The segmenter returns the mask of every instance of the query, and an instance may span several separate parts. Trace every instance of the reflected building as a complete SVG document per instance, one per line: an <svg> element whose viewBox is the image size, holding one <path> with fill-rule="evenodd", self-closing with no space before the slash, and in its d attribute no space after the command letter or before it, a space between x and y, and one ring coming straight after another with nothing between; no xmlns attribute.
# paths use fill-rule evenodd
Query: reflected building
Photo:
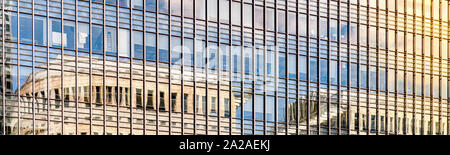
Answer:
<svg viewBox="0 0 450 155"><path fill-rule="evenodd" d="M1 0L0 26L1 30L0 134L11 135L199 135L390 135L447 135L449 131L448 82L448 14L448 0L96 0Z"/></svg>

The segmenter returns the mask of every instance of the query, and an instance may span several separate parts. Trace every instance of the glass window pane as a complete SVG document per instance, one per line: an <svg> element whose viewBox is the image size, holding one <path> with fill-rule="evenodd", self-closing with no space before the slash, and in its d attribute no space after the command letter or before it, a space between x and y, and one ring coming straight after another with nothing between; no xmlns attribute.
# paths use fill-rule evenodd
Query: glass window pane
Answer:
<svg viewBox="0 0 450 155"><path fill-rule="evenodd" d="M252 5L248 4L245 4L244 7L244 26L251 27L253 26L253 9Z"/></svg>
<svg viewBox="0 0 450 155"><path fill-rule="evenodd" d="M358 66L359 65L355 64L352 63L350 67L351 71L350 73L351 75L350 79L351 83L351 87L358 87Z"/></svg>
<svg viewBox="0 0 450 155"><path fill-rule="evenodd" d="M343 62L343 64L342 62L340 66L341 76L341 85L346 86L348 85L348 63Z"/></svg>
<svg viewBox="0 0 450 155"><path fill-rule="evenodd" d="M152 33L146 33L145 41L146 47L146 59L149 60L156 61L156 34Z"/></svg>
<svg viewBox="0 0 450 155"><path fill-rule="evenodd" d="M116 43L117 39L116 32L116 28L110 27L106 27L105 30L105 42L106 54L113 55L117 55L117 47Z"/></svg>
<svg viewBox="0 0 450 155"><path fill-rule="evenodd" d="M170 1L171 5L170 4L171 13L172 15L176 15L181 16L181 11L182 13L181 6L182 5L181 2L183 1L179 0L172 0Z"/></svg>
<svg viewBox="0 0 450 155"><path fill-rule="evenodd" d="M241 25L241 4L237 2L232 2L232 15L231 17L233 26L234 25Z"/></svg>
<svg viewBox="0 0 450 155"><path fill-rule="evenodd" d="M310 78L311 82L318 82L318 65L317 58L311 58L310 61Z"/></svg>
<svg viewBox="0 0 450 155"><path fill-rule="evenodd" d="M61 32L62 34L61 24L61 20L55 19L50 19L49 24L50 32L49 36L50 36L49 40L51 44L52 47L62 47L62 39Z"/></svg>
<svg viewBox="0 0 450 155"><path fill-rule="evenodd" d="M134 0L132 1L133 5L133 8L139 9L143 9L143 0Z"/></svg>
<svg viewBox="0 0 450 155"><path fill-rule="evenodd" d="M184 65L193 66L194 66L194 56L193 52L194 48L194 41L191 39L184 39L184 56L183 54L184 58Z"/></svg>
<svg viewBox="0 0 450 155"><path fill-rule="evenodd" d="M328 83L328 64L327 60L321 59L320 62L320 82L323 83Z"/></svg>
<svg viewBox="0 0 450 155"><path fill-rule="evenodd" d="M266 22L265 20L266 25L266 29L269 31L274 31L275 29L275 24L274 26L275 22L274 23L275 19L275 14L274 9L270 8L267 8L266 11Z"/></svg>
<svg viewBox="0 0 450 155"><path fill-rule="evenodd" d="M63 41L64 48L69 49L75 49L75 36L76 38L75 29L75 22L69 21L64 21L64 34L62 39ZM83 32L78 32L81 33L86 34L86 31L81 31ZM78 36L78 39L82 38L82 36ZM77 42L83 41L87 41L85 40L80 40ZM87 25L83 25L83 28L87 27L85 26ZM86 51L89 51L85 49L83 49ZM83 36L85 36L84 34ZM86 39L85 37L84 39Z"/></svg>
<svg viewBox="0 0 450 155"><path fill-rule="evenodd" d="M20 42L25 43L32 44L33 36L33 30L32 25L33 27L32 21L33 23L32 17L31 15L21 14L20 15L20 22L19 20L20 26Z"/></svg>
<svg viewBox="0 0 450 155"><path fill-rule="evenodd" d="M278 26L277 26L279 34L280 33L286 33L286 12L284 11L278 10L278 12L276 13L278 13L277 17L278 21Z"/></svg>
<svg viewBox="0 0 450 155"><path fill-rule="evenodd" d="M338 83L338 62L333 60L332 62L331 60L330 67L330 78L331 84L337 85Z"/></svg>
<svg viewBox="0 0 450 155"><path fill-rule="evenodd" d="M288 76L289 76L288 78L292 79L296 79L297 75L296 73L297 71L297 55L289 54L288 61L289 65L288 66Z"/></svg>
<svg viewBox="0 0 450 155"><path fill-rule="evenodd" d="M306 81L307 79L307 58L304 56L300 56L299 59L299 80L301 80Z"/></svg>
<svg viewBox="0 0 450 155"><path fill-rule="evenodd" d="M278 56L279 56L278 59L278 63L279 65L277 69L278 69L279 78L286 78L286 54L284 53L279 53Z"/></svg>
<svg viewBox="0 0 450 155"><path fill-rule="evenodd" d="M361 88L366 88L367 90L368 86L368 73L367 69L368 70L366 65L361 65L360 71L361 71L360 75L361 77L360 76L361 82L360 82L361 84Z"/></svg>
<svg viewBox="0 0 450 155"><path fill-rule="evenodd" d="M220 15L219 18L220 16L220 21L224 23L229 23L229 8L230 10L229 6L230 4L229 0L220 0L220 4L219 11Z"/></svg>
<svg viewBox="0 0 450 155"><path fill-rule="evenodd" d="M195 3L195 15L197 19L203 19L204 21L206 14L206 7L205 9L206 5L205 0L196 0Z"/></svg>
<svg viewBox="0 0 450 155"><path fill-rule="evenodd" d="M17 41L18 29L17 31L18 25L17 13L5 12L5 22L11 24L6 24L5 31L5 39L11 41ZM57 31L56 27L55 26L55 31ZM61 33L61 31L58 32Z"/></svg>
<svg viewBox="0 0 450 155"><path fill-rule="evenodd" d="M92 46L93 52L99 53L103 53L103 27L101 26L93 25L92 28Z"/></svg>
<svg viewBox="0 0 450 155"><path fill-rule="evenodd" d="M145 0L146 10L151 11L156 11L156 0Z"/></svg>
<svg viewBox="0 0 450 155"><path fill-rule="evenodd" d="M254 16L255 20L255 28L262 29L264 29L264 13L263 8L259 6L255 6L255 15L254 13L255 17Z"/></svg>
<svg viewBox="0 0 450 155"><path fill-rule="evenodd" d="M181 61L181 53L182 49L181 42L181 38L179 37L171 37L171 63L174 64L179 64L183 63Z"/></svg>
<svg viewBox="0 0 450 155"><path fill-rule="evenodd" d="M77 39L78 43L78 50L89 51L89 24L81 23L79 23L78 26L78 35ZM70 38L68 38L68 43L71 43ZM67 35L70 36L70 34Z"/></svg>
<svg viewBox="0 0 450 155"><path fill-rule="evenodd" d="M169 12L169 4L168 0L158 0L158 10L160 13L164 13L168 14Z"/></svg>
<svg viewBox="0 0 450 155"><path fill-rule="evenodd" d="M218 11L218 9L217 0L207 0L208 8L207 6L208 12L207 11L208 15L208 20L213 21L217 21Z"/></svg>
<svg viewBox="0 0 450 155"><path fill-rule="evenodd" d="M143 44L144 46L144 40L143 32L137 31L133 31L133 48L132 46L133 54L133 58L143 59L144 49Z"/></svg>
<svg viewBox="0 0 450 155"><path fill-rule="evenodd" d="M193 0L183 0L183 14L186 18L187 17L193 18L194 14L193 5Z"/></svg>
<svg viewBox="0 0 450 155"><path fill-rule="evenodd" d="M126 7L130 7L130 0L119 0L119 6Z"/></svg>
<svg viewBox="0 0 450 155"><path fill-rule="evenodd" d="M118 48L119 52L119 56L128 57L130 57L130 31L126 29L119 29L119 43Z"/></svg>
<svg viewBox="0 0 450 155"><path fill-rule="evenodd" d="M34 32L35 40L35 44L38 45L47 45L47 22L46 18L38 16L35 16L35 20L34 22L35 26L35 30L40 30Z"/></svg>
<svg viewBox="0 0 450 155"><path fill-rule="evenodd" d="M158 40L158 56L159 62L169 62L169 36L165 35L159 35Z"/></svg>

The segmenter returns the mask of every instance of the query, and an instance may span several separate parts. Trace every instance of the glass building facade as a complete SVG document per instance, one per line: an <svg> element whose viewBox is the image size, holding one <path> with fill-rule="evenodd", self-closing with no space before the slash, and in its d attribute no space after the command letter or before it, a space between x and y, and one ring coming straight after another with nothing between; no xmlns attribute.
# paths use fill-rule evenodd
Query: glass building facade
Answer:
<svg viewBox="0 0 450 155"><path fill-rule="evenodd" d="M448 0L90 0L1 0L0 27L0 77L0 135L201 135L383 135L388 134L411 135L449 135L449 52Z"/></svg>

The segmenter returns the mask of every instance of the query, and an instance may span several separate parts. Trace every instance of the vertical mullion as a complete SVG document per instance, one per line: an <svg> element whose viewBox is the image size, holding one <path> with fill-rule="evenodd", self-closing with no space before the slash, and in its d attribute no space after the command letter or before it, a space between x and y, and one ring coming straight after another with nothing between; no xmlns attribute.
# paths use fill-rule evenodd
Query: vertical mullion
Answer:
<svg viewBox="0 0 450 155"><path fill-rule="evenodd" d="M5 77L5 57L4 59L5 53L5 38L2 38L2 77L2 98L2 134L5 135L6 135L6 97L5 95L6 91L5 84L6 86ZM5 36L5 16L4 5L4 1L2 1L2 10L1 8L2 14L2 36ZM47 120L49 120L48 118ZM48 6L47 7L48 9Z"/></svg>
<svg viewBox="0 0 450 155"><path fill-rule="evenodd" d="M102 75L103 73L102 81L103 85L102 90L103 88L103 96L102 94L103 100L103 135L106 135L107 128L107 124L106 119L107 119L106 114L106 108L107 104L106 97L106 60L107 62L106 55L106 45L105 47L106 40L105 35L106 25L105 26L106 20L107 19L103 18L102 25L102 31L103 46L102 44L103 52L103 70ZM105 3L103 3L103 8L102 12L103 12L102 16L105 17L106 12ZM76 85L75 89L77 92L78 87ZM78 99L77 95L75 95L76 100ZM77 75L76 77L78 77ZM78 104L77 102L76 104Z"/></svg>
<svg viewBox="0 0 450 155"><path fill-rule="evenodd" d="M35 126L36 126L35 121L36 119L35 114L35 110L36 96L34 92L35 92L35 68L35 58L34 60L35 56L34 54L35 48L35 34L34 36L35 29L35 25L34 20L35 22L34 9L34 0L31 1L32 9L33 10L32 13L32 49L32 125L33 125L32 129L33 135L36 135Z"/></svg>

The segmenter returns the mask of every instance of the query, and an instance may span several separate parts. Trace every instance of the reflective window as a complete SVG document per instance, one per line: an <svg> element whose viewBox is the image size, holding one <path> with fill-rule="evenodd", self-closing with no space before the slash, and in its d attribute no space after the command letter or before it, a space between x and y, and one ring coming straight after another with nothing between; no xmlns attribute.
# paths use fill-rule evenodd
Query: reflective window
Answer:
<svg viewBox="0 0 450 155"><path fill-rule="evenodd" d="M158 0L158 10L160 13L164 13L168 14L169 12L169 1L167 0Z"/></svg>
<svg viewBox="0 0 450 155"><path fill-rule="evenodd" d="M145 41L146 49L145 47L146 55L146 59L149 60L156 61L156 34L152 33L146 33Z"/></svg>
<svg viewBox="0 0 450 155"><path fill-rule="evenodd" d="M241 72L241 51L240 46L233 46L232 53L232 59L233 67L232 65L233 71L234 72Z"/></svg>
<svg viewBox="0 0 450 155"><path fill-rule="evenodd" d="M117 39L116 32L116 28L110 27L105 27L105 46L106 54L113 55L117 55L117 45L116 43Z"/></svg>
<svg viewBox="0 0 450 155"><path fill-rule="evenodd" d="M118 48L119 56L126 57L130 57L131 52L130 51L130 31L126 29L119 29L119 35Z"/></svg>
<svg viewBox="0 0 450 155"><path fill-rule="evenodd" d="M170 0L171 14L174 15L181 16L182 12L182 0Z"/></svg>
<svg viewBox="0 0 450 155"><path fill-rule="evenodd" d="M320 32L319 36L320 34L320 39L328 39L328 23L326 18L320 18L320 24L319 26Z"/></svg>
<svg viewBox="0 0 450 155"><path fill-rule="evenodd" d="M229 0L220 0L219 11L220 15L219 18L220 16L220 21L224 23L229 23L229 14L230 10L229 6L230 4Z"/></svg>
<svg viewBox="0 0 450 155"><path fill-rule="evenodd" d="M229 71L230 69L230 60L229 47L230 46L221 44L220 46L221 46L220 48L221 52L220 50L221 56L221 60L220 60L222 64L221 69L225 71Z"/></svg>
<svg viewBox="0 0 450 155"><path fill-rule="evenodd" d="M317 26L317 17L315 16L310 16L309 25L310 37L315 38L317 38L318 29Z"/></svg>
<svg viewBox="0 0 450 155"><path fill-rule="evenodd" d="M321 59L320 62L320 83L328 83L328 64L327 60L323 59Z"/></svg>
<svg viewBox="0 0 450 155"><path fill-rule="evenodd" d="M132 0L133 6L133 8L138 9L143 9L143 1L145 0Z"/></svg>
<svg viewBox="0 0 450 155"><path fill-rule="evenodd" d="M194 48L194 41L191 39L184 39L184 47L185 47L183 51L184 53L183 52L184 56L183 54L184 60L184 65L194 66L194 50L193 52Z"/></svg>
<svg viewBox="0 0 450 155"><path fill-rule="evenodd" d="M103 53L103 27L101 26L93 25L92 28L92 46L93 52L98 53Z"/></svg>
<svg viewBox="0 0 450 155"><path fill-rule="evenodd" d="M144 49L144 40L143 32L137 31L133 31L133 48L132 46L133 54L133 58L143 59Z"/></svg>
<svg viewBox="0 0 450 155"><path fill-rule="evenodd" d="M331 60L330 67L330 78L331 84L337 85L338 83L338 62L333 60L332 62Z"/></svg>
<svg viewBox="0 0 450 155"><path fill-rule="evenodd" d="M414 90L413 91L414 85L413 87L414 83L413 74L412 72L407 72L406 79L407 83L406 81L407 93L408 94L413 94Z"/></svg>
<svg viewBox="0 0 450 155"><path fill-rule="evenodd" d="M333 41L337 41L338 37L338 24L336 20L331 20L330 25L330 39Z"/></svg>
<svg viewBox="0 0 450 155"><path fill-rule="evenodd" d="M366 88L367 90L368 86L368 71L367 71L368 69L366 65L361 65L360 68L360 72L361 70L360 74L361 78L360 76L360 87L362 88Z"/></svg>
<svg viewBox="0 0 450 155"><path fill-rule="evenodd" d="M296 35L297 31L297 19L296 19L297 17L295 13L289 12L288 15L288 33L291 34Z"/></svg>
<svg viewBox="0 0 450 155"><path fill-rule="evenodd" d="M253 26L253 6L249 4L245 4L244 7L244 18L243 16L244 20L243 18L244 24L244 26L251 27Z"/></svg>
<svg viewBox="0 0 450 155"><path fill-rule="evenodd" d="M89 35L89 24L83 23L79 23L78 26L78 34L77 38L78 44L78 50L89 51L89 40L90 42ZM69 38L68 39L68 43L70 43L71 42ZM69 33L68 36L70 36Z"/></svg>
<svg viewBox="0 0 450 155"><path fill-rule="evenodd" d="M41 30L39 31L35 31L34 34L35 39L34 41L36 45L47 45L47 22L46 18L38 16L35 16L34 27L35 25L35 30Z"/></svg>
<svg viewBox="0 0 450 155"><path fill-rule="evenodd" d="M281 78L286 78L286 54L284 53L279 53L278 56L279 56L278 59L278 65L279 65L277 69L278 69L278 76Z"/></svg>
<svg viewBox="0 0 450 155"><path fill-rule="evenodd" d="M206 5L205 0L195 0L195 15L197 19L202 19L204 20L206 16Z"/></svg>
<svg viewBox="0 0 450 155"><path fill-rule="evenodd" d="M306 81L307 79L307 58L304 56L300 56L299 59L299 80L301 80Z"/></svg>
<svg viewBox="0 0 450 155"><path fill-rule="evenodd" d="M116 4L116 0L105 0L105 3L108 4L115 5Z"/></svg>
<svg viewBox="0 0 450 155"><path fill-rule="evenodd" d="M156 11L156 0L145 0L146 10L151 11Z"/></svg>
<svg viewBox="0 0 450 155"><path fill-rule="evenodd" d="M130 0L119 0L119 6L126 7L130 7Z"/></svg>
<svg viewBox="0 0 450 155"><path fill-rule="evenodd" d="M275 59L276 61L275 56L275 52L271 51L268 51L266 57L267 74L267 75L271 76L275 76L275 68L276 66Z"/></svg>
<svg viewBox="0 0 450 155"><path fill-rule="evenodd" d="M266 18L265 22L266 24L266 29L269 31L274 31L275 29L274 20L275 22L275 14L274 9L270 8L267 8L266 11L266 16L265 14Z"/></svg>
<svg viewBox="0 0 450 155"><path fill-rule="evenodd" d="M5 31L5 39L11 41L17 41L18 30L17 29L18 24L17 13L13 13L7 12L5 14L5 21L11 24L6 24ZM56 26L55 29L57 32ZM61 33L61 31L58 32Z"/></svg>
<svg viewBox="0 0 450 155"><path fill-rule="evenodd" d="M395 89L396 85L396 81L395 70L390 69L389 71L388 69L388 87L390 92L395 92L396 88Z"/></svg>
<svg viewBox="0 0 450 155"><path fill-rule="evenodd" d="M297 71L297 55L289 54L288 61L289 65L288 66L288 78L292 79L296 79L297 75L296 73Z"/></svg>
<svg viewBox="0 0 450 155"><path fill-rule="evenodd" d="M317 58L310 58L310 81L313 82L318 82L318 65Z"/></svg>
<svg viewBox="0 0 450 155"><path fill-rule="evenodd" d="M250 48L244 48L244 72L248 74L254 73L253 72L253 58L252 49Z"/></svg>
<svg viewBox="0 0 450 155"><path fill-rule="evenodd" d="M346 86L348 85L348 63L343 62L343 64L342 62L340 66L341 78L341 85Z"/></svg>
<svg viewBox="0 0 450 155"><path fill-rule="evenodd" d="M340 38L342 42L347 43L348 41L348 23L344 21L341 21L340 36L342 38Z"/></svg>
<svg viewBox="0 0 450 155"><path fill-rule="evenodd" d="M372 66L369 69L370 73L369 77L370 81L369 79L370 83L370 89L372 90L376 90L377 88L377 68Z"/></svg>
<svg viewBox="0 0 450 155"><path fill-rule="evenodd" d="M424 96L429 97L431 96L431 84L430 84L432 79L431 78L429 74L425 74L423 78L424 78L423 81L423 90Z"/></svg>
<svg viewBox="0 0 450 155"><path fill-rule="evenodd" d="M350 43L355 44L357 44L358 38L358 34L357 25L353 23L351 23L350 26L350 36L349 34L350 39Z"/></svg>
<svg viewBox="0 0 450 155"><path fill-rule="evenodd" d="M418 73L416 73L415 78L415 94L419 95L420 96L424 95L422 93L422 74Z"/></svg>
<svg viewBox="0 0 450 155"><path fill-rule="evenodd" d="M278 21L278 26L277 26L279 34L280 33L286 33L286 12L281 10L278 10L277 13L278 13L277 17Z"/></svg>
<svg viewBox="0 0 450 155"><path fill-rule="evenodd" d="M181 56L182 52L181 39L180 37L171 37L171 63L174 64L180 64L181 66L182 62L181 60L182 54Z"/></svg>
<svg viewBox="0 0 450 155"><path fill-rule="evenodd" d="M55 19L50 19L49 24L50 32L49 37L50 35L49 40L50 42L52 47L61 47L62 45L62 39L61 32L62 34L61 24L61 20Z"/></svg>
<svg viewBox="0 0 450 155"><path fill-rule="evenodd" d="M207 2L208 8L207 6L208 13L207 11L208 16L208 20L213 21L217 21L218 11L217 7L218 9L217 1L219 0L207 0Z"/></svg>
<svg viewBox="0 0 450 155"><path fill-rule="evenodd" d="M208 53L208 61L207 59L208 67L209 69L213 69L215 72L218 68L218 57L217 53L218 51L217 44L213 43L208 43L207 51Z"/></svg>
<svg viewBox="0 0 450 155"><path fill-rule="evenodd" d="M255 17L254 16L255 20L255 28L262 29L264 29L264 14L263 7L257 6L255 6L255 15L254 13Z"/></svg>
<svg viewBox="0 0 450 155"><path fill-rule="evenodd" d="M380 68L379 70L379 74L380 78L379 76L380 80L379 78L380 85L380 89L381 91L385 91L387 90L386 87L387 89L386 85L387 87L386 76L386 69L384 68Z"/></svg>
<svg viewBox="0 0 450 155"><path fill-rule="evenodd" d="M255 68L255 73L259 75L263 75L264 73L264 51L260 49L256 50L255 51L256 55L255 62L256 60L255 65L256 65Z"/></svg>
<svg viewBox="0 0 450 155"><path fill-rule="evenodd" d="M432 82L433 88L433 97L436 98L440 97L440 83L439 76L433 76Z"/></svg>
<svg viewBox="0 0 450 155"><path fill-rule="evenodd" d="M232 2L232 13L231 20L233 25L241 25L241 4L237 2Z"/></svg>
<svg viewBox="0 0 450 155"><path fill-rule="evenodd" d="M75 49L75 44L76 38L74 37L77 37L75 33L75 22L69 21L64 21L64 34L62 40L63 40L64 48L69 49ZM80 34L83 33L81 36L78 36L78 39L85 37L86 37L86 31L77 32ZM84 45L86 40L79 40L80 43L77 44L82 44L80 41L84 41ZM87 25L85 24L84 23L83 28L86 28ZM88 51L89 49L86 50L86 48L81 48L84 49L86 51ZM87 38L83 38L85 39Z"/></svg>
<svg viewBox="0 0 450 155"><path fill-rule="evenodd" d="M20 22L19 20L20 26L20 42L25 43L32 44L33 40L33 27L32 29L33 23L32 17L31 15L21 14L20 15Z"/></svg>
<svg viewBox="0 0 450 155"><path fill-rule="evenodd" d="M206 57L207 59L206 52L206 45L205 41L197 40L195 40L195 57L196 67L202 68L206 67Z"/></svg>
<svg viewBox="0 0 450 155"><path fill-rule="evenodd" d="M169 36L165 35L159 35L158 38L158 58L159 62L169 62Z"/></svg>
<svg viewBox="0 0 450 155"><path fill-rule="evenodd" d="M406 92L404 90L405 85L404 76L404 71L398 71L397 76L397 84L398 84L397 88L398 86L397 91L398 93L402 93Z"/></svg>
<svg viewBox="0 0 450 155"><path fill-rule="evenodd" d="M351 75L350 79L351 83L351 87L358 87L358 66L359 65L355 64L352 63L350 67L351 71L350 73Z"/></svg>
<svg viewBox="0 0 450 155"><path fill-rule="evenodd" d="M193 18L194 14L194 10L193 3L194 5L193 1L195 0L183 0L183 14L186 18L187 17Z"/></svg>
<svg viewBox="0 0 450 155"><path fill-rule="evenodd" d="M299 18L298 23L299 23L298 29L299 27L299 35L304 36L308 35L307 34L307 26L303 25L303 26L299 24L305 24L307 23L307 15L303 14L299 14Z"/></svg>

